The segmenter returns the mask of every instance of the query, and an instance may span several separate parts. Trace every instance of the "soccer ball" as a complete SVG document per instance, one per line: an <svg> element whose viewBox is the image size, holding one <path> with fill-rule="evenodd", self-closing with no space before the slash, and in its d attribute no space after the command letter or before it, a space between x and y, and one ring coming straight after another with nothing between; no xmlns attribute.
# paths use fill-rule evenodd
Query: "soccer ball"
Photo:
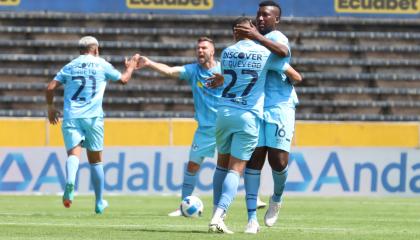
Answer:
<svg viewBox="0 0 420 240"><path fill-rule="evenodd" d="M194 196L188 196L184 198L181 203L180 209L184 217L200 217L203 211L203 207L204 207L202 202L198 197Z"/></svg>

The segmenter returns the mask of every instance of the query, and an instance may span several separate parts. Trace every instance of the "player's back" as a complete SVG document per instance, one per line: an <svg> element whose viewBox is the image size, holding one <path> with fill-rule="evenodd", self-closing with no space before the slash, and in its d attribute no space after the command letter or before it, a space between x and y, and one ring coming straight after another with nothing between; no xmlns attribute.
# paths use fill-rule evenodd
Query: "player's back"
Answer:
<svg viewBox="0 0 420 240"><path fill-rule="evenodd" d="M117 80L122 76L119 72L113 68L111 64L107 62L102 58L91 55L82 55L73 60L64 67L60 71L54 79L64 84L64 119L77 118L89 118L103 116L102 102L107 80Z"/></svg>
<svg viewBox="0 0 420 240"><path fill-rule="evenodd" d="M264 101L264 90L266 75L268 69L281 70L282 65L275 65L278 63L276 57L270 54L270 51L264 47L250 40L242 40L222 51L222 72L225 78L225 82L227 85L222 94L220 102L220 106L248 110L260 117L262 117L262 112Z"/></svg>

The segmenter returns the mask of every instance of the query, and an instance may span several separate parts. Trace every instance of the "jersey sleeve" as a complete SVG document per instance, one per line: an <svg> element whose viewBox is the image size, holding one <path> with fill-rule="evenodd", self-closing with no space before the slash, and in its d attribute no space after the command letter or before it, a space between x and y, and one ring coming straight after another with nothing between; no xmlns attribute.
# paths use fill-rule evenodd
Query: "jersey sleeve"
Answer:
<svg viewBox="0 0 420 240"><path fill-rule="evenodd" d="M184 80L190 83L191 82L191 78L194 64L189 64L182 66L180 69L179 79L182 80Z"/></svg>
<svg viewBox="0 0 420 240"><path fill-rule="evenodd" d="M115 69L113 65L105 61L104 62L104 67L103 65L105 72L106 80L117 81L121 79L121 72L116 69Z"/></svg>
<svg viewBox="0 0 420 240"><path fill-rule="evenodd" d="M289 53L290 56L290 45L288 39L284 34L279 31L273 31L266 35L267 38L273 41L281 44L287 46Z"/></svg>
<svg viewBox="0 0 420 240"><path fill-rule="evenodd" d="M281 58L276 55L272 54L271 54L267 62L268 66L266 67L270 70L277 71L280 73L281 73L287 70L288 66L289 68L290 57Z"/></svg>
<svg viewBox="0 0 420 240"><path fill-rule="evenodd" d="M66 65L58 72L54 78L54 79L62 84L66 84L67 80L71 79L71 67L67 65Z"/></svg>

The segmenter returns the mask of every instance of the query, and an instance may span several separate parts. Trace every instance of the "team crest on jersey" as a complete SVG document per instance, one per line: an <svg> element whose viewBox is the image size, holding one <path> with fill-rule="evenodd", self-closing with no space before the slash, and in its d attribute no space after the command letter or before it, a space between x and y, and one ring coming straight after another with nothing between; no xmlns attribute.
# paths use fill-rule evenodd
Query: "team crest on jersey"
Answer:
<svg viewBox="0 0 420 240"><path fill-rule="evenodd" d="M199 88L203 88L204 87L201 81L197 81L197 83L196 83Z"/></svg>
<svg viewBox="0 0 420 240"><path fill-rule="evenodd" d="M196 151L200 148L199 147L197 144L193 144L192 146L192 150L195 151Z"/></svg>

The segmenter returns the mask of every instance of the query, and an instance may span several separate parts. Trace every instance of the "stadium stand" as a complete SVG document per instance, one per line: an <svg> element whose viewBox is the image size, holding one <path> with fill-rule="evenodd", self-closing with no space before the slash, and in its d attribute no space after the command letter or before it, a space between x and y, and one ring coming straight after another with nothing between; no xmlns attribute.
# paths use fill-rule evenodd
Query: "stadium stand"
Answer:
<svg viewBox="0 0 420 240"><path fill-rule="evenodd" d="M420 121L417 109L420 105L420 36L420 19L367 19L345 18L284 18L280 30L288 36L292 47L292 65L302 73L305 82L296 88L301 101L297 111L297 119L306 120ZM45 117L44 90L47 82L54 76L58 69L77 55L76 41L83 35L95 35L101 42L101 55L120 69L124 58L137 51L151 58L172 65L179 65L195 61L194 50L196 38L203 35L215 38L218 53L232 42L230 25L234 17L163 15L51 13L22 13L0 12L0 41L0 116ZM167 78L154 72L145 70L136 72L134 79L128 86L109 85L104 102L104 107L108 117L193 117L193 104L189 86L182 82ZM62 103L62 98L57 98L58 103Z"/></svg>

